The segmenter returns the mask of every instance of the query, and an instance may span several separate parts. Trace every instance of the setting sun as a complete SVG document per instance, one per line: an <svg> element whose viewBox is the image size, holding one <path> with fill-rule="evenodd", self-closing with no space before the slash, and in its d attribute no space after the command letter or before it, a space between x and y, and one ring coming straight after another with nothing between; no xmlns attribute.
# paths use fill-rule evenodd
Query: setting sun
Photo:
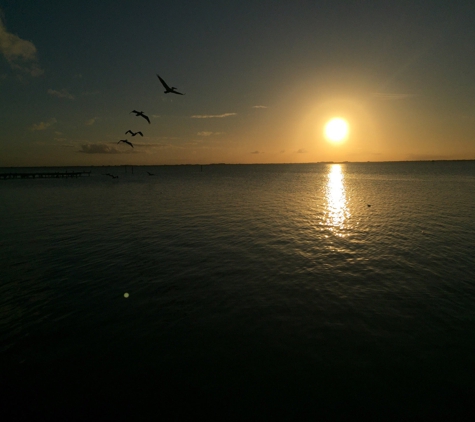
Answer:
<svg viewBox="0 0 475 422"><path fill-rule="evenodd" d="M328 122L325 127L324 131L326 139L332 142L340 142L346 139L348 135L349 129L348 123L344 119L340 118L334 118Z"/></svg>

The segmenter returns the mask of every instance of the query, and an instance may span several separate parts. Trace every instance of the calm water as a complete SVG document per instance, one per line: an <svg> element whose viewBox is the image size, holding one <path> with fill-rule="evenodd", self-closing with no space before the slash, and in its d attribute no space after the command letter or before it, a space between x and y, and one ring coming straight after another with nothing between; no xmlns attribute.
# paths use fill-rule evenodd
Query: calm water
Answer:
<svg viewBox="0 0 475 422"><path fill-rule="evenodd" d="M365 415L383 419L446 417L452 420L474 410L475 392L475 162L209 166L134 167L91 168L91 176L74 179L0 180L0 364L4 402L15 416L83 418L94 415L105 420L126 415L194 419L203 414L222 420L308 420ZM120 175L116 180L102 173Z"/></svg>

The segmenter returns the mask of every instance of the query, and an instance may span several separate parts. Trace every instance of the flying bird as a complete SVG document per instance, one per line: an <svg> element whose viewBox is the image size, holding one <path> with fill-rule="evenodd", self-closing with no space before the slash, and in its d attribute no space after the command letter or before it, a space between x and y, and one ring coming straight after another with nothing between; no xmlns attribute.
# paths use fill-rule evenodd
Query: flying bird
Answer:
<svg viewBox="0 0 475 422"><path fill-rule="evenodd" d="M164 91L165 95L167 93L172 93L180 95L186 95L175 90L177 89L176 87L172 87L170 88L164 80L157 74L157 76L160 81L166 90Z"/></svg>
<svg viewBox="0 0 475 422"><path fill-rule="evenodd" d="M148 175L150 176L154 176L154 174L147 171Z"/></svg>
<svg viewBox="0 0 475 422"><path fill-rule="evenodd" d="M134 147L132 143L127 140L120 140L118 143L118 144L122 142L123 142L131 146L132 147Z"/></svg>
<svg viewBox="0 0 475 422"><path fill-rule="evenodd" d="M105 174L102 174L108 176L109 176L115 179L116 178L120 177L119 176L115 176L109 173Z"/></svg>
<svg viewBox="0 0 475 422"><path fill-rule="evenodd" d="M128 130L125 134L129 133L133 136L137 136L135 135L140 134L143 138L143 133L141 131L135 132L135 133L130 130Z"/></svg>
<svg viewBox="0 0 475 422"><path fill-rule="evenodd" d="M129 114L131 113L135 113L136 117L138 116L142 117L146 120L147 120L150 125L150 120L148 116L143 113L145 112L141 111L140 112L135 110L134 110L129 113Z"/></svg>

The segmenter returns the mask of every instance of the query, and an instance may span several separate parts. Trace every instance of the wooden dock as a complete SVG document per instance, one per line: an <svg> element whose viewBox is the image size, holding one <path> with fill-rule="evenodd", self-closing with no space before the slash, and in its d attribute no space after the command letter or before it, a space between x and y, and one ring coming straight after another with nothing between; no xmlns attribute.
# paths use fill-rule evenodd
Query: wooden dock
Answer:
<svg viewBox="0 0 475 422"><path fill-rule="evenodd" d="M79 172L58 172L36 173L32 172L24 173L0 173L0 179L28 179L49 178L75 178L80 177L86 175L90 176L90 172Z"/></svg>

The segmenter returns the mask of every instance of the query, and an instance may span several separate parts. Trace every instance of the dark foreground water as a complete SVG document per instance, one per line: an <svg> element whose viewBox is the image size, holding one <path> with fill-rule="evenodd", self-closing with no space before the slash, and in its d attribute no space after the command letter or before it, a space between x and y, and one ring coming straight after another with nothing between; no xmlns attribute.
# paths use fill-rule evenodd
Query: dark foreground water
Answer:
<svg viewBox="0 0 475 422"><path fill-rule="evenodd" d="M0 180L0 356L2 413L14 418L78 420L198 420L204 416L214 420L298 420L355 419L360 415L382 420L464 419L475 412L475 162L218 166L137 167L92 168L91 176L76 179ZM26 169L32 172L64 169ZM114 180L103 173L120 175Z"/></svg>

